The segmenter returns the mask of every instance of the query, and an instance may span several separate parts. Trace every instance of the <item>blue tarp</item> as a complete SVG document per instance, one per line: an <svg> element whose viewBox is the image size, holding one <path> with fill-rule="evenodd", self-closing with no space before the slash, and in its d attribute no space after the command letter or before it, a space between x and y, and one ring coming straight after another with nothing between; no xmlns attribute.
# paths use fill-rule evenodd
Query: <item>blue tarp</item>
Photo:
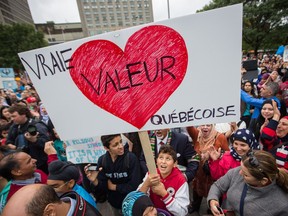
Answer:
<svg viewBox="0 0 288 216"><path fill-rule="evenodd" d="M276 54L279 55L283 56L285 46L284 45L280 45L282 46L279 46L277 51Z"/></svg>

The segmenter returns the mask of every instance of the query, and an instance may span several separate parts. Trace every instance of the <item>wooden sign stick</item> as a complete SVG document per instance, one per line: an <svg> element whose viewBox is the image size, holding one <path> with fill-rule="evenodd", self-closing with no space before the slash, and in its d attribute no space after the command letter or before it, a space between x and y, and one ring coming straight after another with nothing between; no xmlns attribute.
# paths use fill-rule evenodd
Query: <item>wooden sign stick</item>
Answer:
<svg viewBox="0 0 288 216"><path fill-rule="evenodd" d="M143 151L146 161L147 166L150 174L156 174L157 173L156 168L154 156L152 151L151 146L150 140L147 131L140 131L138 133L142 147Z"/></svg>

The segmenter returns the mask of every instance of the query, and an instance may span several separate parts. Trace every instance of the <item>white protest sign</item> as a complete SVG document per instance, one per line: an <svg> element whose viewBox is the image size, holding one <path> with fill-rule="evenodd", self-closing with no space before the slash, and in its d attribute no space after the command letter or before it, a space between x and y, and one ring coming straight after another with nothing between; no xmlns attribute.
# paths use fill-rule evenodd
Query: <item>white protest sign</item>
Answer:
<svg viewBox="0 0 288 216"><path fill-rule="evenodd" d="M18 54L22 62L48 111L49 115L62 139L67 140L77 138L96 136L107 134L189 126L210 123L237 121L240 117L240 80L242 25L242 4L210 11L135 27L30 51Z"/></svg>
<svg viewBox="0 0 288 216"><path fill-rule="evenodd" d="M283 57L284 62L288 62L288 46L287 44L284 48Z"/></svg>
<svg viewBox="0 0 288 216"><path fill-rule="evenodd" d="M76 164L83 163L96 163L98 162L98 158L106 152L99 137L88 137L90 138L79 139L75 139L67 141L65 141L66 145L67 145L66 149L66 153L68 161L70 161Z"/></svg>

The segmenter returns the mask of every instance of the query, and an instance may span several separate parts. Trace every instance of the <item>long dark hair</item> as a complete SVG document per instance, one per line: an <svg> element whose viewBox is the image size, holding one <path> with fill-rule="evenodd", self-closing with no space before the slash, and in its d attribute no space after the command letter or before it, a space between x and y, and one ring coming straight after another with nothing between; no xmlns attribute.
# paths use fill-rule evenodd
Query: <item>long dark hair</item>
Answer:
<svg viewBox="0 0 288 216"><path fill-rule="evenodd" d="M253 97L257 97L255 93L254 87L254 83L251 81L246 80L243 84L242 88L245 92L244 87L246 83L250 83L252 88L251 91L251 93Z"/></svg>
<svg viewBox="0 0 288 216"><path fill-rule="evenodd" d="M7 120L5 121L9 122L9 118L8 120L3 114L3 110L5 109L9 109L9 106L2 106L0 109L0 119Z"/></svg>
<svg viewBox="0 0 288 216"><path fill-rule="evenodd" d="M260 135L260 131L261 127L264 123L265 122L265 118L262 115L260 110L260 113L257 119L257 121L254 127L253 129L252 127L252 132L253 132L257 140L259 140ZM268 99L264 101L261 107L261 111L263 107L266 104L271 104L272 108L273 106L273 104L271 99ZM273 116L269 119L268 118L269 122L271 118L272 119Z"/></svg>

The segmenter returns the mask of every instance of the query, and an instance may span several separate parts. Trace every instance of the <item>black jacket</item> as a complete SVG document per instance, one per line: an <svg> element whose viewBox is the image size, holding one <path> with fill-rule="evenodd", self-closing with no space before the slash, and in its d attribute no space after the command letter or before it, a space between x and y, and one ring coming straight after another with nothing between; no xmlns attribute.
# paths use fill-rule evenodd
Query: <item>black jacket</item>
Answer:
<svg viewBox="0 0 288 216"><path fill-rule="evenodd" d="M20 125L12 124L9 130L6 142L6 144L12 144L16 146L18 148L20 148L21 144L22 141L25 142L25 146L22 146L21 148L33 158L37 160L36 165L37 163L37 168L40 169L45 172L48 173L47 161L47 154L44 152L45 142L49 141L48 131L46 127L41 123L37 122L36 121L32 119L28 119L24 124ZM28 141L24 138L24 135L27 131L27 129L29 125L35 125L39 134L35 143L32 143Z"/></svg>
<svg viewBox="0 0 288 216"><path fill-rule="evenodd" d="M117 158L113 163L109 152L108 151L98 159L98 167L103 169L98 173L98 184L96 187L92 185L92 189L94 193L103 192L104 189L107 194L107 199L110 204L115 208L120 209L122 208L122 203L124 199L128 193L137 189L138 185L142 182L139 161L137 157L132 153L126 150L125 153ZM107 182L109 178L112 183L117 185L116 187L116 191L112 191L107 189ZM126 154L129 154L129 164L125 163ZM103 164L104 159L105 160L104 165Z"/></svg>

